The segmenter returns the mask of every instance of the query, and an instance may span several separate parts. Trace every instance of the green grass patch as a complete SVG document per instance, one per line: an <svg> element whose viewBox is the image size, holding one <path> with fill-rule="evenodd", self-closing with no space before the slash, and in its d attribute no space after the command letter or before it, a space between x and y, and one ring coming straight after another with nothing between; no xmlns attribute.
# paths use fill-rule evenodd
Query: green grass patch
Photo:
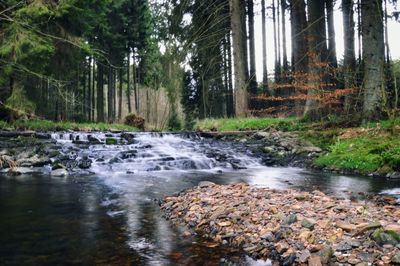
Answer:
<svg viewBox="0 0 400 266"><path fill-rule="evenodd" d="M306 130L299 132L299 136L303 139L308 141L317 146L325 150L328 150L332 145L336 143L337 139L337 138L343 130L344 129L338 128L331 128L333 129L315 130Z"/></svg>
<svg viewBox="0 0 400 266"><path fill-rule="evenodd" d="M374 172L379 172L382 174L400 170L400 136L394 136L389 137L379 136L364 136L361 137L343 140L339 140L329 148L330 152L327 154L318 158L315 162L316 165L320 167L327 167L340 170L346 170L357 171L364 174Z"/></svg>
<svg viewBox="0 0 400 266"><path fill-rule="evenodd" d="M303 124L299 122L298 118L253 118L236 118L214 119L206 119L197 121L194 127L195 130L206 131L219 131L221 132L232 131L257 130L261 130L270 127L274 127L279 130L288 131L300 130Z"/></svg>
<svg viewBox="0 0 400 266"><path fill-rule="evenodd" d="M49 131L73 130L86 131L107 131L111 129L126 131L138 131L138 129L133 127L121 124L94 123L87 123L65 122L55 122L47 120L41 120L36 119L32 120L18 120L12 123L7 123L3 121L0 121L0 129L28 130Z"/></svg>
<svg viewBox="0 0 400 266"><path fill-rule="evenodd" d="M383 120L376 122L370 122L362 125L362 127L367 128L376 128L387 129L391 129L396 126L400 126L400 118L395 118L393 119Z"/></svg>

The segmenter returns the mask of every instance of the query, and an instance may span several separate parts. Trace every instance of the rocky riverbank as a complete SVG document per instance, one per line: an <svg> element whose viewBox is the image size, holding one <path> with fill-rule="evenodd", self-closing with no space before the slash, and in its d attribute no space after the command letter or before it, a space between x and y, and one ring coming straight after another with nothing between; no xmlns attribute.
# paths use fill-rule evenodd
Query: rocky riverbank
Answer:
<svg viewBox="0 0 400 266"><path fill-rule="evenodd" d="M400 168L392 166L397 164L392 162L399 160L395 149L389 150L387 148L396 144L390 145L390 141L381 145L371 144L370 150L366 149L360 153L357 159L354 159L355 155L340 159L324 165L320 165L317 163L319 159L323 159L323 155L328 155L329 151L321 148L315 145L301 137L298 132L284 132L271 128L265 131L245 131L223 132L199 132L202 137L219 139L232 142L239 142L253 152L256 156L260 157L265 165L270 166L292 166L304 168L311 168L320 171L351 175L366 175L383 178L394 179L400 178ZM349 129L336 138L345 140L352 139L357 143L356 136L370 131L366 130ZM383 164L383 166L374 170L368 170L370 161L378 162L387 160L388 165ZM351 143L348 152L353 152ZM383 139L388 138L383 136Z"/></svg>
<svg viewBox="0 0 400 266"><path fill-rule="evenodd" d="M179 224L187 225L187 230L184 235L196 234L212 240L217 244L238 247L254 258L271 259L278 265L355 265L359 266L368 265L400 265L400 209L392 197L360 195L356 198L345 199L328 196L319 191L310 192L302 192L294 190L280 190L251 187L246 184L241 184L220 186L209 182L202 182L197 187L190 189L175 196L165 198L161 206L167 219Z"/></svg>
<svg viewBox="0 0 400 266"><path fill-rule="evenodd" d="M72 173L77 174L88 174L93 161L89 153L85 154L82 150L89 150L92 145L105 145L126 144L133 141L133 135L129 133L118 133L118 138L115 138L116 132L104 134L104 138L100 139L95 132L92 136L90 133L82 135L75 132L63 132L57 133L59 137L64 137L70 140L74 145L64 145L52 138L52 133L45 132L25 131L0 131L0 171L13 175L27 174L36 172L41 173L47 173L53 176L67 176Z"/></svg>
<svg viewBox="0 0 400 266"><path fill-rule="evenodd" d="M232 132L201 132L200 135L204 137L210 137L230 141L240 142L255 154L262 158L263 163L268 166L285 166L308 167L312 166L313 160L325 152L320 148L307 141L302 139L295 132L286 132L272 129L267 131Z"/></svg>

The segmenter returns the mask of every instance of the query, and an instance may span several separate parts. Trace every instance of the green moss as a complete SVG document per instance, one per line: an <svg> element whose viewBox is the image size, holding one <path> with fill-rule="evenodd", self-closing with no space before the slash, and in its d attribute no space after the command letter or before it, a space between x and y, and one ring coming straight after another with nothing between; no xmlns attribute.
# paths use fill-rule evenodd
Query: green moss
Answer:
<svg viewBox="0 0 400 266"><path fill-rule="evenodd" d="M0 122L0 129L11 128L17 130L30 130L51 131L70 130L107 131L112 129L126 131L137 131L137 129L133 127L125 125L119 124L94 123L86 123L64 122L56 122L45 120L33 119L35 120L18 120L12 123Z"/></svg>
<svg viewBox="0 0 400 266"><path fill-rule="evenodd" d="M298 130L302 128L302 124L298 120L297 118L227 118L223 119L206 119L197 121L194 127L195 130L208 131L210 130L223 132L230 131L258 130L261 130L270 127L275 127L280 130L289 131Z"/></svg>
<svg viewBox="0 0 400 266"><path fill-rule="evenodd" d="M116 145L117 143L117 139L113 138L106 138L106 145Z"/></svg>
<svg viewBox="0 0 400 266"><path fill-rule="evenodd" d="M399 170L400 154L400 137L396 136L389 137L369 136L364 136L356 138L338 141L329 148L330 152L327 154L318 158L315 162L316 166L345 170L355 170L361 173L369 173L378 171L381 169L387 169L384 171L395 171Z"/></svg>
<svg viewBox="0 0 400 266"><path fill-rule="evenodd" d="M318 130L307 130L299 132L299 136L303 139L308 141L317 146L325 150L328 150L330 146L334 144L337 140L337 138L342 131L342 129L336 128L332 129Z"/></svg>

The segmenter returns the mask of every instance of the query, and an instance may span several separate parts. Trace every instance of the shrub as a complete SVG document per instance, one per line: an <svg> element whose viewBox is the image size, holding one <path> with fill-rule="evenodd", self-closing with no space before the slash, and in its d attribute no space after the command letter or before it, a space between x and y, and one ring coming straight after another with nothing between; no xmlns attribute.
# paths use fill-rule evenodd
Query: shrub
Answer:
<svg viewBox="0 0 400 266"><path fill-rule="evenodd" d="M129 114L125 117L124 122L124 124L130 126L135 127L141 130L144 130L145 124L145 119L137 115L133 114Z"/></svg>

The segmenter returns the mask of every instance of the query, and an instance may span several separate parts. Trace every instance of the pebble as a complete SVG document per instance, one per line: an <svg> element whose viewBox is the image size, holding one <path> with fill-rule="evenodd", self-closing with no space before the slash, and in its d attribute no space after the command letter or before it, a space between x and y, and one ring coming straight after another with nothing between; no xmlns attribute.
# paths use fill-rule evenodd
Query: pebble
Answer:
<svg viewBox="0 0 400 266"><path fill-rule="evenodd" d="M396 205L389 205L389 201L377 196L366 201L354 201L328 196L319 191L303 192L292 189L282 190L254 187L247 184L219 185L213 183L189 189L175 196L165 198L161 206L167 218L176 223L188 225L188 230L207 237L214 242L241 249L250 256L266 259L271 258L278 260L272 265L290 265L294 263L300 263L312 265L338 265L342 264L362 266L367 265L386 265L400 261L399 246L381 241L392 240L387 235L393 236L393 231L384 231L388 228L395 229L399 222L400 208ZM373 234L377 237L378 243L374 241ZM361 209L366 210L360 215ZM334 207L325 208L329 205Z"/></svg>

